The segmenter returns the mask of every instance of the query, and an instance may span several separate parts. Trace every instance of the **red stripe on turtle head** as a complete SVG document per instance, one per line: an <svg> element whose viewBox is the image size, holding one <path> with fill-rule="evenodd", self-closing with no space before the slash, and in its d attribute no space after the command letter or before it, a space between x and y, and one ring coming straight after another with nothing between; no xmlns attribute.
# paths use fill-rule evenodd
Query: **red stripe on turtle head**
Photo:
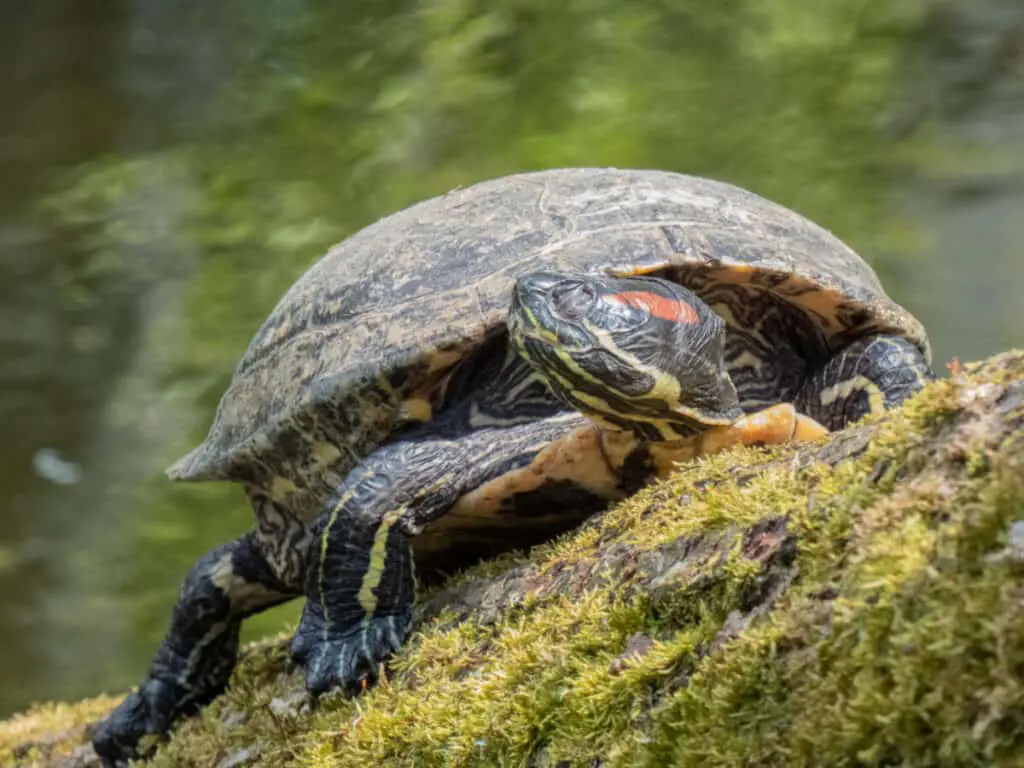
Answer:
<svg viewBox="0 0 1024 768"><path fill-rule="evenodd" d="M607 295L609 299L643 309L652 315L669 321L688 324L701 322L699 316L695 308L687 302L680 299L667 298L652 292L644 291L625 291Z"/></svg>

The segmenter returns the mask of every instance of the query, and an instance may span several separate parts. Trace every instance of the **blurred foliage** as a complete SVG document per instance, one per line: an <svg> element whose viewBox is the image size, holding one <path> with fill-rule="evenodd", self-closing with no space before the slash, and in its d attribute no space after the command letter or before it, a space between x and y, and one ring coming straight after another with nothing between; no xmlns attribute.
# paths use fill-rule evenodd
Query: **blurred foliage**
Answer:
<svg viewBox="0 0 1024 768"><path fill-rule="evenodd" d="M114 276L136 291L157 273L183 276L181 321L169 324L156 343L163 357L160 387L179 403L197 404L191 438L199 441L246 342L285 290L330 245L380 216L457 186L516 171L572 165L653 167L721 178L788 205L836 232L868 257L908 238L906 223L894 220L885 208L900 146L888 128L899 103L901 62L938 0L838 0L824 5L795 0L585 0L353 0L347 3L234 3L222 53L230 63L198 130L172 148L103 158L67 173L44 204L46 214L77 236L90 258L62 281L70 302L88 301L87 285L97 274ZM132 520L99 542L121 613L130 615L134 639L114 679L137 676L164 631L176 581L203 550L243 531L250 516L237 489L211 484L170 489L163 477L129 490ZM177 438L163 448L168 462L190 446ZM280 616L255 620L250 637L280 623ZM157 244L158 260L138 255Z"/></svg>

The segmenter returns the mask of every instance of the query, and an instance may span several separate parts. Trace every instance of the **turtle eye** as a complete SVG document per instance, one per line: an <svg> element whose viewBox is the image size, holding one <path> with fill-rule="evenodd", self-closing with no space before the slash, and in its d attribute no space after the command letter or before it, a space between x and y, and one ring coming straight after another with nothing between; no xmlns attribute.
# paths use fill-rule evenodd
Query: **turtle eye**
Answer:
<svg viewBox="0 0 1024 768"><path fill-rule="evenodd" d="M592 287L584 283L570 282L565 282L553 287L550 296L555 311L563 318L569 320L578 320L585 316L593 305L596 299L596 293Z"/></svg>

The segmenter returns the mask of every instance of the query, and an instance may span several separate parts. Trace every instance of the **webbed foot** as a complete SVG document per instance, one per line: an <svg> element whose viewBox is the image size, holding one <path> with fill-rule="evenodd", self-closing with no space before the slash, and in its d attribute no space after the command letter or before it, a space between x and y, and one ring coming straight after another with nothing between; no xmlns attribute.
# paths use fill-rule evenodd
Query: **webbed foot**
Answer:
<svg viewBox="0 0 1024 768"><path fill-rule="evenodd" d="M306 668L306 687L315 697L337 688L351 694L358 693L366 684L374 682L377 678L380 665L400 649L409 632L410 616L406 615L375 616L354 626L350 630L324 638L322 633L312 629L303 630L301 625L292 644L293 657Z"/></svg>
<svg viewBox="0 0 1024 768"><path fill-rule="evenodd" d="M128 695L122 702L105 720L93 727L91 736L94 747L104 766L110 767L127 765L128 761L148 756L169 730L175 719L183 714L180 709L181 702L186 698L186 692L175 683L150 678L136 691Z"/></svg>
<svg viewBox="0 0 1024 768"><path fill-rule="evenodd" d="M742 417L731 425L712 429L701 436L698 449L698 454L713 454L738 444L749 445L778 445L790 442L802 442L816 440L829 434L829 430L810 417L797 412L792 404L782 403Z"/></svg>
<svg viewBox="0 0 1024 768"><path fill-rule="evenodd" d="M291 647L293 656L306 670L307 690L315 697L335 688L357 694L366 684L377 680L379 666L399 649L410 632L415 586L411 546L401 523L406 507L397 507L379 515L372 505L375 500L368 496L357 514L348 514L338 510L322 519L314 529L313 553L305 607ZM363 478L368 483L377 477Z"/></svg>

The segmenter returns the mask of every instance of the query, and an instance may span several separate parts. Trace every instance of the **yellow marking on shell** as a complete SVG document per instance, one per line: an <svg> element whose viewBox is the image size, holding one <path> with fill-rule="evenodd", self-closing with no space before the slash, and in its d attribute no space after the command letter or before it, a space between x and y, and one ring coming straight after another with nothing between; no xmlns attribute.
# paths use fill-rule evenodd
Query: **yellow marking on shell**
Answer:
<svg viewBox="0 0 1024 768"><path fill-rule="evenodd" d="M322 442L318 442L312 446L311 452L316 463L325 466L335 463L342 455L338 447L330 443Z"/></svg>
<svg viewBox="0 0 1024 768"><path fill-rule="evenodd" d="M668 260L644 265L635 265L627 267L614 267L609 270L609 275L617 277L628 277L648 275L664 271L674 265Z"/></svg>
<svg viewBox="0 0 1024 768"><path fill-rule="evenodd" d="M806 293L794 299L793 303L811 314L823 327L830 334L842 330L843 325L836 316L836 312L843 299L840 293L832 289L826 289L818 285L815 290Z"/></svg>
<svg viewBox="0 0 1024 768"><path fill-rule="evenodd" d="M428 370L431 374L446 370L450 368L460 361L463 357L463 352L456 350L449 350L445 351L435 350L429 355Z"/></svg>
<svg viewBox="0 0 1024 768"><path fill-rule="evenodd" d="M824 330L831 334L840 329L841 325L836 316L836 310L845 298L837 289L813 282L806 278L790 274L784 285L760 289L767 293L787 297L787 301L809 313L824 325ZM751 273L763 271L763 268L752 265L731 264L708 271L708 277L712 282L745 285L749 285L749 277ZM717 314L722 314L716 304L715 310Z"/></svg>
<svg viewBox="0 0 1024 768"><path fill-rule="evenodd" d="M859 391L865 392L868 398L870 413L880 413L884 411L885 397L883 392L876 384L866 377L859 375L821 390L820 399L821 405L828 406L837 401L845 399Z"/></svg>
<svg viewBox="0 0 1024 768"><path fill-rule="evenodd" d="M387 553L387 539L391 529L406 510L406 506L390 511L382 517L375 533L366 573L364 574L357 598L364 612L363 623L367 624L372 618L378 603L378 599L375 592L381 581L386 563Z"/></svg>
<svg viewBox="0 0 1024 768"><path fill-rule="evenodd" d="M406 399L401 403L400 418L404 421L428 422L433 416L433 411L430 401L423 397L414 396Z"/></svg>
<svg viewBox="0 0 1024 768"><path fill-rule="evenodd" d="M388 393L390 400L395 401L399 400L398 394L392 385L387 375L381 373L377 375L377 383L380 390Z"/></svg>
<svg viewBox="0 0 1024 768"><path fill-rule="evenodd" d="M298 489L297 485L290 479L282 476L275 476L271 482L268 490L269 494L274 500L281 501L287 499L289 495L296 493Z"/></svg>
<svg viewBox="0 0 1024 768"><path fill-rule="evenodd" d="M405 400L401 403L403 415L414 421L429 421L433 416L431 403L439 393L445 391L456 364L464 359L464 350L451 350L441 351L436 348L425 353L427 365L426 372L419 376L414 388L404 392ZM408 407L408 414L404 412Z"/></svg>

